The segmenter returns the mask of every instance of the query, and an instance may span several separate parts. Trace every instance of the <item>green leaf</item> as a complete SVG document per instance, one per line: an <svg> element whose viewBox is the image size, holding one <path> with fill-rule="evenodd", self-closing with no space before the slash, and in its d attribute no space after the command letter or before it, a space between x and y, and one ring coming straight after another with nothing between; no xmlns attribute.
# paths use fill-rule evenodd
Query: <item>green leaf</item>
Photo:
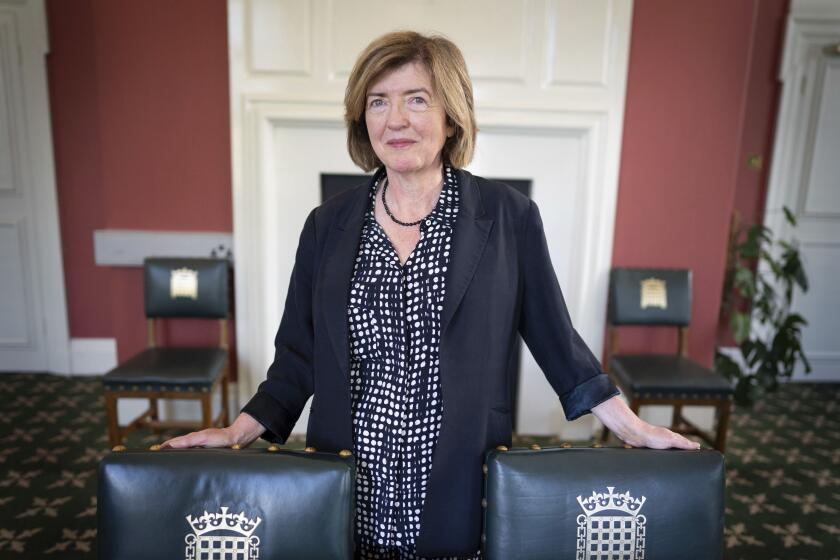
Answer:
<svg viewBox="0 0 840 560"><path fill-rule="evenodd" d="M750 315L746 313L736 312L732 314L731 322L731 326L733 337L738 344L740 344L749 337L750 329Z"/></svg>
<svg viewBox="0 0 840 560"><path fill-rule="evenodd" d="M751 298L755 295L755 279L751 270L740 266L736 268L734 282L735 288L742 297Z"/></svg>
<svg viewBox="0 0 840 560"><path fill-rule="evenodd" d="M786 206L784 206L783 211L787 220L789 224L795 227L797 225L795 216L794 215L790 209Z"/></svg>

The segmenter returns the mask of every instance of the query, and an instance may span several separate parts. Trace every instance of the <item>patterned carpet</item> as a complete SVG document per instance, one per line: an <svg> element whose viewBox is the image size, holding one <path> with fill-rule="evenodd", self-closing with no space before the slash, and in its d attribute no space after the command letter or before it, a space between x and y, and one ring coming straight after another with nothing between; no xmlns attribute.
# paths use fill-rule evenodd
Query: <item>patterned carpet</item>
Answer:
<svg viewBox="0 0 840 560"><path fill-rule="evenodd" d="M840 385L798 385L787 386L750 409L736 409L729 437L726 540L726 558L734 560L802 559L813 560L840 558ZM108 450L101 385L98 378L77 378L38 374L0 374L0 559L39 558L95 559L96 465ZM134 433L128 442L129 447L145 447L162 439L150 433ZM520 438L516 445L556 443L544 438Z"/></svg>

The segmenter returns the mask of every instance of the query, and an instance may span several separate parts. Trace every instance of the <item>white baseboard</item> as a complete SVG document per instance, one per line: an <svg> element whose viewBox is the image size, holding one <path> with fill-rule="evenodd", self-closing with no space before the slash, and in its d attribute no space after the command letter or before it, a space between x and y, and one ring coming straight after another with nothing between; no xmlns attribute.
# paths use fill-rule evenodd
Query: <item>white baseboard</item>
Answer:
<svg viewBox="0 0 840 560"><path fill-rule="evenodd" d="M101 375L117 365L117 353L116 340L112 338L72 338L70 343L71 373L77 375Z"/></svg>

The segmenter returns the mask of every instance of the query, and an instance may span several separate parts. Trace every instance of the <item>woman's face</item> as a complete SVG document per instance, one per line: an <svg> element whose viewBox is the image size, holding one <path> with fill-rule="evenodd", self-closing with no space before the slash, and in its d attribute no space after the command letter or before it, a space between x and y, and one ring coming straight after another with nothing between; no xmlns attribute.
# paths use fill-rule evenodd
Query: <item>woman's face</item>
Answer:
<svg viewBox="0 0 840 560"><path fill-rule="evenodd" d="M366 100L365 119L371 145L379 158L389 170L401 173L421 173L441 167L441 152L447 137L454 133L454 127L446 125L446 116L442 103L434 94L430 74L422 63L411 62L388 72L370 86Z"/></svg>

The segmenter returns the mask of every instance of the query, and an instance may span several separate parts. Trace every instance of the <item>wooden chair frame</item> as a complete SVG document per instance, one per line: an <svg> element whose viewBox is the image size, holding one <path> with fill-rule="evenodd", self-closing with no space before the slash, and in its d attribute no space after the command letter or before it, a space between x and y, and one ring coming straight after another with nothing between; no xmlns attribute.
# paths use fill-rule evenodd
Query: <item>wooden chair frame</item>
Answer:
<svg viewBox="0 0 840 560"><path fill-rule="evenodd" d="M632 411L638 415L640 408L646 405L668 405L673 407L672 419L670 430L688 435L695 435L722 453L725 451L725 446L732 406L732 398L690 397L653 397L639 396L629 387L623 385L615 375L609 375L630 401L629 406ZM710 406L715 407L715 417L716 427L715 432L711 434L701 429L682 415L682 406ZM618 353L618 328L614 325L608 324L608 334L607 354L605 362L605 369L608 373L612 356ZM681 357L686 358L688 354L688 326L678 327L678 343L677 354ZM609 436L609 429L604 425L600 438L601 443L606 442Z"/></svg>
<svg viewBox="0 0 840 560"><path fill-rule="evenodd" d="M172 428L187 429L202 429L227 426L229 421L229 378L230 358L227 340L228 318L218 319L220 332L219 347L227 351L221 374L207 391L170 391L144 390L139 387L128 390L105 391L105 400L110 446L121 445L123 440L129 433L141 428L150 428L156 434L160 434L163 430ZM158 403L159 399L174 400L199 400L201 404L202 417L201 422L169 420L164 421L159 419ZM118 401L122 398L144 398L149 400L149 408L124 426L119 426L118 409ZM147 348L156 348L155 325L156 319L147 317ZM221 389L221 410L214 419L212 415L212 400L217 388Z"/></svg>

